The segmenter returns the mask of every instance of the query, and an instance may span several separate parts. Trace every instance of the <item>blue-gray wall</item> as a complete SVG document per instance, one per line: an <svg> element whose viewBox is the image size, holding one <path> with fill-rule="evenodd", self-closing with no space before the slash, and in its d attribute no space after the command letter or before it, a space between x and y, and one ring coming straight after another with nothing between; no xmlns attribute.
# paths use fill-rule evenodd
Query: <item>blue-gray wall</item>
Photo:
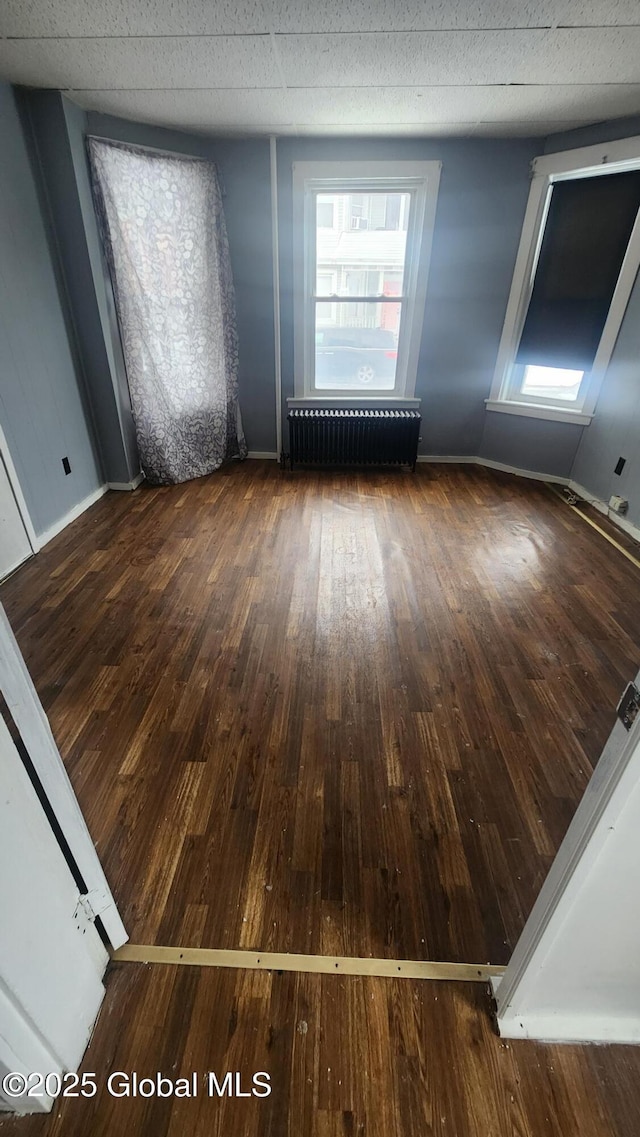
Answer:
<svg viewBox="0 0 640 1137"><path fill-rule="evenodd" d="M19 93L19 103L54 260L57 267L61 298L66 312L69 335L89 400L105 478L112 483L127 483L140 471L124 364L115 320L109 279L104 270L91 194L84 143L85 113L54 91L24 91Z"/></svg>
<svg viewBox="0 0 640 1137"><path fill-rule="evenodd" d="M279 207L283 396L293 395L293 278L292 165L294 161L333 160L440 160L442 165L416 389L423 415L421 453L435 455L478 455L486 416L484 400L488 398L529 188L529 163L540 150L540 143L530 140L492 141L488 140L358 139L283 139L278 142ZM515 424L505 423L502 431L509 438Z"/></svg>
<svg viewBox="0 0 640 1137"><path fill-rule="evenodd" d="M518 469L565 478L570 475L574 459L584 428L580 425L497 412L487 411L483 435L478 453L481 457L512 466Z"/></svg>
<svg viewBox="0 0 640 1137"><path fill-rule="evenodd" d="M283 396L293 394L293 248L292 167L294 160L395 159L440 160L442 167L416 391L422 401L423 425L421 452L434 455L476 455L537 472L567 476L573 471L593 493L609 471L609 453L619 445L611 416L623 427L629 420L632 396L622 398L619 376L633 371L633 313L631 305L597 412L608 420L605 446L600 426L583 427L485 411L489 393L529 188L529 162L538 153L640 132L640 120L627 120L549 138L544 146L541 140L280 139L278 143ZM57 92L31 92L22 96L23 115L45 226L39 217L40 241L47 232L54 268L58 267L57 328L67 331L66 351L86 437L88 412L81 398L84 380L108 481L129 480L136 461L125 376L108 285L105 281L90 194L84 143L85 133L201 156L215 161L221 179L238 309L240 400L249 450L275 452L275 388L269 147L267 139L219 139L83 112ZM31 209L38 209L13 108L15 137L22 153L22 177L29 181ZM19 176L19 162L11 158L14 182ZM14 419L22 398L12 394ZM49 263L49 289L56 277Z"/></svg>
<svg viewBox="0 0 640 1137"><path fill-rule="evenodd" d="M634 137L640 135L640 116L631 116L608 122L604 122L549 136L545 141L542 153L555 153L586 146L595 145L600 143Z"/></svg>
<svg viewBox="0 0 640 1137"><path fill-rule="evenodd" d="M607 502L612 494L619 494L629 500L628 520L640 527L640 277L637 278L599 397L595 416L588 428L584 430L571 473L572 478L600 500ZM624 469L620 477L613 472L619 457L627 459Z"/></svg>
<svg viewBox="0 0 640 1137"><path fill-rule="evenodd" d="M57 278L21 122L12 89L0 84L0 148L4 162L0 184L0 418L36 533L44 533L103 483L98 451L94 440L89 407L70 340ZM73 472L65 477L61 459L68 456Z"/></svg>

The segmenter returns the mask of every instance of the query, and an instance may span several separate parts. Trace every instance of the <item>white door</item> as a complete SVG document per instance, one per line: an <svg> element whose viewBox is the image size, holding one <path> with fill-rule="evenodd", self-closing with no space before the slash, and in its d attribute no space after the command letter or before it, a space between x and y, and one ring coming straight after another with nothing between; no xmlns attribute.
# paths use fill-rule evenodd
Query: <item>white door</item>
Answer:
<svg viewBox="0 0 640 1137"><path fill-rule="evenodd" d="M0 451L0 580L10 573L32 554L32 549L12 488L3 458Z"/></svg>
<svg viewBox="0 0 640 1137"><path fill-rule="evenodd" d="M640 673L621 698L617 720L502 978L493 981L496 997L498 1026L502 1036L557 1041L640 1044L640 906L637 900L640 872Z"/></svg>
<svg viewBox="0 0 640 1137"><path fill-rule="evenodd" d="M94 922L99 916L105 939L114 949L126 942L126 934L48 722L3 609L0 604L0 690L35 775L32 780L0 713L0 1109L30 1112L50 1109L57 1094L59 1077L76 1070L88 1042L104 992L102 978L109 956ZM66 839L67 852L63 853L48 818L54 817ZM52 1075L47 1083L28 1076L35 1072Z"/></svg>
<svg viewBox="0 0 640 1137"><path fill-rule="evenodd" d="M53 736L50 726L3 608L0 603L0 693L4 698L51 810L63 834L79 875L84 882L86 903L95 917L99 916L109 943L115 950L128 939L84 818Z"/></svg>
<svg viewBox="0 0 640 1137"><path fill-rule="evenodd" d="M90 1036L104 992L102 977L109 958L95 927L84 911L78 888L61 851L4 720L0 719L0 1109L28 1112L48 1110L57 1094L57 1079L78 1066ZM34 1075L43 1074L42 1084Z"/></svg>

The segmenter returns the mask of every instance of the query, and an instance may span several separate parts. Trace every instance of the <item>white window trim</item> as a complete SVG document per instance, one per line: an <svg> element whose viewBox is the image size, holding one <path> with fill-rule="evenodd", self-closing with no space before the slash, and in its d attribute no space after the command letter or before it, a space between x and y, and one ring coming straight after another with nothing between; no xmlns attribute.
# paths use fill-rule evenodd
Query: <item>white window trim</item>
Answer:
<svg viewBox="0 0 640 1137"><path fill-rule="evenodd" d="M509 392L509 381L532 290L553 184L557 181L640 170L640 136L627 139L538 157L532 163L532 180L490 395L486 402L487 410L538 418L588 425L593 418L599 394L616 342L640 264L640 212L634 225L592 368L584 380L580 399L570 406L551 401L547 404L515 399Z"/></svg>
<svg viewBox="0 0 640 1137"><path fill-rule="evenodd" d="M293 162L294 294L294 387L296 404L303 400L353 406L383 402L416 402L414 398L441 167L440 161L359 161L355 162ZM410 214L407 247L412 243L415 251L407 260L410 276L404 291L403 321L410 334L400 335L398 365L404 378L403 388L392 391L368 392L362 396L342 390L317 390L312 386L313 364L311 354L313 350L313 329L307 319L315 267L315 228L312 224L311 205L314 192L347 190L360 181L364 192L389 188L396 192L403 192L399 180L406 180L406 188L415 192Z"/></svg>

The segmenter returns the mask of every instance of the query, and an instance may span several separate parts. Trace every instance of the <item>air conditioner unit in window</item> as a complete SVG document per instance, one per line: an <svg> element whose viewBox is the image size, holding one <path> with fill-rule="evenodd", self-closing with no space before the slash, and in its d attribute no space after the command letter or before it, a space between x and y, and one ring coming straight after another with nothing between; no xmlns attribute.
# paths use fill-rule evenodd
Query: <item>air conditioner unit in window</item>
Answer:
<svg viewBox="0 0 640 1137"><path fill-rule="evenodd" d="M351 217L351 228L354 230L364 230L368 229L369 225L368 219L361 217Z"/></svg>

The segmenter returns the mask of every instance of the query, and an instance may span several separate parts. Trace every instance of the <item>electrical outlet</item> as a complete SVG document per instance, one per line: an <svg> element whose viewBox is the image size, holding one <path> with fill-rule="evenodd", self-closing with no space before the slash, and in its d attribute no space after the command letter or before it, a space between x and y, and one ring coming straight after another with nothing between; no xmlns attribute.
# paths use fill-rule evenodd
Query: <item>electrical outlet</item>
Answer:
<svg viewBox="0 0 640 1137"><path fill-rule="evenodd" d="M62 458L62 463L65 475L69 475L71 472L71 466L69 460L70 459L66 456Z"/></svg>
<svg viewBox="0 0 640 1137"><path fill-rule="evenodd" d="M626 462L626 459L620 456L615 466L614 473L617 475L621 475Z"/></svg>

